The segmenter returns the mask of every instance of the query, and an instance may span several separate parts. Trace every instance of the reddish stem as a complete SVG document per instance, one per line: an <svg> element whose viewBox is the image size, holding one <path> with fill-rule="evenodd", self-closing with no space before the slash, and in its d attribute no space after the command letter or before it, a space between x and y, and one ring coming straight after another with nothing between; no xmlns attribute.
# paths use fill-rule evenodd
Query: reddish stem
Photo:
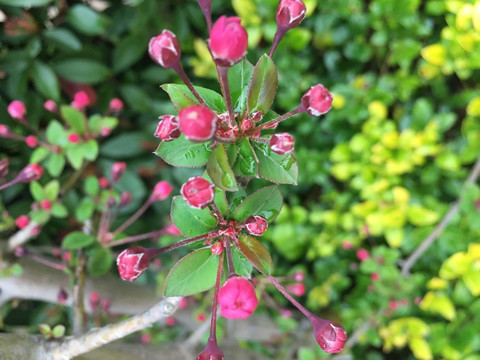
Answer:
<svg viewBox="0 0 480 360"><path fill-rule="evenodd" d="M214 294L212 308L211 324L210 331L209 341L211 340L216 342L216 321L217 317L218 297L223 267L223 251L219 256L219 263L217 271L217 276L214 290Z"/></svg>
<svg viewBox="0 0 480 360"><path fill-rule="evenodd" d="M117 235L127 228L143 214L148 208L151 205L152 201L150 197L142 206L142 207L137 210L133 215L113 232L112 235Z"/></svg>
<svg viewBox="0 0 480 360"><path fill-rule="evenodd" d="M228 67L217 66L217 70L221 87L222 92L226 103L229 115L227 119L227 123L230 128L232 127L232 124L236 124L235 117L233 109L229 87L228 76Z"/></svg>
<svg viewBox="0 0 480 360"><path fill-rule="evenodd" d="M311 321L314 317L314 315L303 306L295 299L291 296L285 288L281 285L278 282L275 278L269 275L266 276L269 280L281 293Z"/></svg>
<svg viewBox="0 0 480 360"><path fill-rule="evenodd" d="M269 56L272 57L279 43L282 39L285 34L288 30L288 28L280 27L282 26L277 26L277 29L274 38L271 48L269 52Z"/></svg>
<svg viewBox="0 0 480 360"><path fill-rule="evenodd" d="M263 129L268 128L277 124L297 114L304 112L304 107L301 103L298 107L291 111L287 113L272 120L262 124L256 127L252 132L256 132Z"/></svg>
<svg viewBox="0 0 480 360"><path fill-rule="evenodd" d="M218 230L213 232L201 235L181 241L162 248L156 249L146 249L147 253L146 255L150 257L150 258L159 254L170 251L177 248L190 244L190 243L204 239L208 237L214 237L218 236Z"/></svg>
<svg viewBox="0 0 480 360"><path fill-rule="evenodd" d="M205 102L201 97L194 87L185 73L182 66L181 66L180 62L179 62L172 66L172 68L179 76L192 93L200 104L206 106L207 106Z"/></svg>

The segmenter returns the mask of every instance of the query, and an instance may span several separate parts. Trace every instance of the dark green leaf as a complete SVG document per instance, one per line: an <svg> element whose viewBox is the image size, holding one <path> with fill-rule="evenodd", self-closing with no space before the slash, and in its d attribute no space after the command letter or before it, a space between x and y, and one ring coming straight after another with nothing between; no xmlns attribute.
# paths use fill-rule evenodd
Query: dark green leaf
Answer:
<svg viewBox="0 0 480 360"><path fill-rule="evenodd" d="M270 275L272 271L273 265L271 257L267 249L255 238L251 236L247 235L240 235L238 244L239 248L242 253L251 263L254 266L260 271L265 274Z"/></svg>
<svg viewBox="0 0 480 360"><path fill-rule="evenodd" d="M165 282L164 292L164 296L187 296L207 290L214 286L216 279L217 270L219 263L219 255L212 255L210 248L205 248L193 252L181 259L170 271Z"/></svg>
<svg viewBox="0 0 480 360"><path fill-rule="evenodd" d="M268 222L273 221L279 213L283 204L282 196L277 186L274 185L265 187L255 192L246 198L238 207L235 212L235 220L242 222L246 220L249 215L260 215L267 219Z"/></svg>
<svg viewBox="0 0 480 360"><path fill-rule="evenodd" d="M86 119L84 113L70 106L65 106L65 105L60 107L60 111L62 116L74 131L80 134L83 134L85 130Z"/></svg>
<svg viewBox="0 0 480 360"><path fill-rule="evenodd" d="M232 168L235 174L246 177L258 177L258 161L255 154L252 149L249 140L245 137L238 145L238 155L234 164Z"/></svg>
<svg viewBox="0 0 480 360"><path fill-rule="evenodd" d="M78 170L82 166L84 159L84 154L81 147L76 144L71 146L66 149L66 157L68 161L74 169Z"/></svg>
<svg viewBox="0 0 480 360"><path fill-rule="evenodd" d="M68 215L68 211L66 207L64 205L57 202L52 205L51 212L52 216L59 218L64 218Z"/></svg>
<svg viewBox="0 0 480 360"><path fill-rule="evenodd" d="M125 70L139 60L144 54L147 48L147 42L142 36L134 35L130 35L122 39L117 45L114 50L113 55L113 71L118 72Z"/></svg>
<svg viewBox="0 0 480 360"><path fill-rule="evenodd" d="M272 151L271 150L268 144L255 142L252 145L258 160L258 172L261 177L278 184L291 184L296 185L298 180L298 165L293 152L288 154L282 155L277 154Z"/></svg>
<svg viewBox="0 0 480 360"><path fill-rule="evenodd" d="M92 175L85 179L84 185L84 189L87 194L93 197L97 195L100 189L98 178Z"/></svg>
<svg viewBox="0 0 480 360"><path fill-rule="evenodd" d="M24 7L38 7L43 6L48 4L53 1L51 0L0 0L0 4L9 6Z"/></svg>
<svg viewBox="0 0 480 360"><path fill-rule="evenodd" d="M35 87L45 98L55 100L53 101L58 101L60 97L60 88L58 80L54 72L51 67L42 62L38 61L34 61L32 69L33 71L33 82Z"/></svg>
<svg viewBox="0 0 480 360"><path fill-rule="evenodd" d="M155 153L155 154L163 159L167 163L173 166L182 167L201 167L207 164L210 155L212 151L210 148L211 142L201 143L197 143L189 141L182 134L179 138L169 142L161 142Z"/></svg>
<svg viewBox="0 0 480 360"><path fill-rule="evenodd" d="M65 50L78 51L82 49L82 44L80 40L70 31L66 29L61 28L57 28L42 32L43 36L58 46L63 48Z"/></svg>
<svg viewBox="0 0 480 360"><path fill-rule="evenodd" d="M50 144L56 145L63 146L67 144L67 135L63 126L56 120L51 120L53 121L50 121L47 127L46 134L47 139Z"/></svg>
<svg viewBox="0 0 480 360"><path fill-rule="evenodd" d="M92 199L88 198L84 198L78 205L75 210L75 215L78 221L82 222L90 218L92 215L95 209L95 204Z"/></svg>
<svg viewBox="0 0 480 360"><path fill-rule="evenodd" d="M30 157L30 163L39 163L45 159L50 153L50 150L47 149L43 147L37 147L33 152L31 156Z"/></svg>
<svg viewBox="0 0 480 360"><path fill-rule="evenodd" d="M32 196L36 202L39 202L47 198L46 197L45 191L41 185L36 181L34 181L30 183L30 192L32 195Z"/></svg>
<svg viewBox="0 0 480 360"><path fill-rule="evenodd" d="M73 82L85 84L95 84L103 81L110 76L110 70L106 66L99 62L83 58L75 58L60 61L54 64L54 68L57 74Z"/></svg>
<svg viewBox="0 0 480 360"><path fill-rule="evenodd" d="M186 107L198 104L197 100L191 92L186 85L176 84L166 84L162 85L162 89L166 91L171 99L173 104L178 111ZM223 98L221 95L212 90L206 88L200 87L195 87L195 88L207 105L211 109L220 113L225 112L226 110Z"/></svg>
<svg viewBox="0 0 480 360"><path fill-rule="evenodd" d="M235 178L235 176L229 164L226 151L223 144L219 144L214 150L211 155L207 164L206 170L212 181L215 185L227 191L237 191L238 189Z"/></svg>
<svg viewBox="0 0 480 360"><path fill-rule="evenodd" d="M226 198L226 192L218 187L215 187L215 196L214 201L222 215L226 215L226 213L228 209L228 204ZM211 182L212 182L211 178L208 176L207 172L204 172L202 176L202 177Z"/></svg>
<svg viewBox="0 0 480 360"><path fill-rule="evenodd" d="M60 187L58 180L52 180L46 184L44 188L45 195L46 199L50 200L51 201L55 201L57 198L59 193Z"/></svg>
<svg viewBox="0 0 480 360"><path fill-rule="evenodd" d="M46 163L46 168L49 173L52 177L58 177L61 173L63 171L65 163L65 158L62 154L52 153L49 157Z"/></svg>
<svg viewBox="0 0 480 360"><path fill-rule="evenodd" d="M95 242L95 238L92 236L79 231L74 231L65 236L62 243L62 247L68 250L74 250L83 248Z"/></svg>
<svg viewBox="0 0 480 360"><path fill-rule="evenodd" d="M232 255L235 272L239 275L245 277L250 277L251 274L253 269L252 265L235 246L232 249Z"/></svg>
<svg viewBox="0 0 480 360"><path fill-rule="evenodd" d="M266 114L272 105L277 90L278 78L277 70L271 58L267 55L263 55L257 63L253 71L248 88L247 101L247 106L249 113L252 113L259 110L264 114Z"/></svg>
<svg viewBox="0 0 480 360"><path fill-rule="evenodd" d="M78 4L71 7L67 15L67 19L70 24L78 31L87 35L98 35L103 34L106 30L110 22L109 18L96 12L92 9L84 5Z"/></svg>
<svg viewBox="0 0 480 360"><path fill-rule="evenodd" d="M254 68L248 61L245 59L235 65L228 70L228 77L232 102L234 107L234 111L239 113L243 113L245 109L249 82Z"/></svg>
<svg viewBox="0 0 480 360"><path fill-rule="evenodd" d="M192 208L186 203L181 196L175 196L172 201L171 217L174 224L182 233L189 237L192 237L208 233L216 229L216 219L211 214L208 208L202 209L203 210Z"/></svg>
<svg viewBox="0 0 480 360"><path fill-rule="evenodd" d="M110 139L102 144L101 151L101 155L117 159L122 159L135 157L143 154L146 150L141 146L145 139L145 137L142 133L138 132L132 132L128 133L124 133Z"/></svg>
<svg viewBox="0 0 480 360"><path fill-rule="evenodd" d="M100 246L94 248L91 253L88 254L87 268L88 272L91 276L99 276L105 274L109 270L113 263L113 257L111 253L110 249L101 247Z"/></svg>

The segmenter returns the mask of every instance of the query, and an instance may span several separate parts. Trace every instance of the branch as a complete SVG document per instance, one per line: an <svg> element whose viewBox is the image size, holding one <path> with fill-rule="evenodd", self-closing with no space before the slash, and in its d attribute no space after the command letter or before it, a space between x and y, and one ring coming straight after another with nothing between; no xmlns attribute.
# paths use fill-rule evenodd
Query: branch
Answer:
<svg viewBox="0 0 480 360"><path fill-rule="evenodd" d="M26 243L35 236L34 231L33 231L38 225L38 224L34 222L30 222L26 227L18 231L9 238L8 243L8 249L11 253L16 247L24 245Z"/></svg>

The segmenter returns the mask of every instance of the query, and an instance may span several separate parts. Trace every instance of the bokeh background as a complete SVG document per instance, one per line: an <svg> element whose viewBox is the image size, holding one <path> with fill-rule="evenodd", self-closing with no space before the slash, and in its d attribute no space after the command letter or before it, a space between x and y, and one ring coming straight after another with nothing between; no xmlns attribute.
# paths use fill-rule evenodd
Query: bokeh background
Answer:
<svg viewBox="0 0 480 360"><path fill-rule="evenodd" d="M343 324L350 336L349 348L336 359L413 359L480 360L480 189L477 182L465 182L480 152L480 0L307 0L308 16L297 29L290 30L273 57L279 72L279 86L273 109L281 114L296 107L303 93L313 84L322 83L335 95L332 112L317 119L301 114L281 124L280 129L294 134L300 171L299 186L281 186L286 204L276 222L262 238L272 253L276 276L304 270L306 291L301 300L315 313ZM147 55L147 41L167 27L177 35L182 47L182 64L195 84L219 91L216 75L205 41L208 36L201 11L194 0L55 1L43 0L0 0L0 121L18 133L28 133L5 111L11 100L23 100L27 106L29 121L45 128L52 116L42 108L45 99L71 103L71 82L87 85L97 98L89 113L105 112L113 96L125 101L117 130L103 141L96 166L106 173L114 161L126 161L129 167L119 186L132 193L133 202L119 214L125 218L144 202L156 180L166 179L177 188L198 170L169 167L152 154L159 142L153 136L159 114L175 113L166 93L158 85L170 82L181 83L175 73L156 66ZM283 335L279 339L263 342L242 339L239 345L267 358L309 360L333 357L323 353L297 313L285 319L264 300L258 314L268 316ZM253 63L269 49L276 28L275 15L278 0L213 0L213 19L223 14L240 16L249 33L248 60ZM5 303L0 314L0 331L36 331L40 322L69 324L69 310L52 304L25 301ZM17 186L1 194L0 236L13 233L12 219L28 211L31 201L25 186ZM418 248L459 198L458 207L448 225L438 233L432 246L418 259L408 274L401 272L407 258ZM8 156L13 171L23 168L33 151L20 142L0 139L0 157ZM37 246L59 246L63 233L75 226L76 220L52 220L35 241ZM132 233L148 231L168 222L169 203L158 203L132 227ZM180 324L148 330L151 342L171 342L187 335ZM162 258L162 266L151 271L138 282L160 287L168 269L182 253ZM197 322L199 313L209 314L209 301L198 295L191 301L190 316ZM78 190L67 200L67 207L89 207ZM282 308L289 308L281 296L267 287L273 298Z"/></svg>

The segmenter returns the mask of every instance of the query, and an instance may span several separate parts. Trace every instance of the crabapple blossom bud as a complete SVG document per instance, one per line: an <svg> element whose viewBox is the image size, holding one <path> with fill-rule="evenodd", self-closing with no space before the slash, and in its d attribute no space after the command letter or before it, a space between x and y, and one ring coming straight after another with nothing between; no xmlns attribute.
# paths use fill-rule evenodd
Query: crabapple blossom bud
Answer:
<svg viewBox="0 0 480 360"><path fill-rule="evenodd" d="M131 201L132 200L132 196L130 192L126 191L124 192L122 192L120 196L120 201L119 206L124 206L128 205Z"/></svg>
<svg viewBox="0 0 480 360"><path fill-rule="evenodd" d="M141 335L140 342L143 344L147 344L151 342L151 335L146 333Z"/></svg>
<svg viewBox="0 0 480 360"><path fill-rule="evenodd" d="M90 306L92 310L95 310L100 304L100 296L98 292L92 292L90 295L89 300Z"/></svg>
<svg viewBox="0 0 480 360"><path fill-rule="evenodd" d="M211 248L211 253L214 255L218 255L222 253L224 247L223 242L219 241L218 241L212 245Z"/></svg>
<svg viewBox="0 0 480 360"><path fill-rule="evenodd" d="M194 105L181 110L179 114L179 126L181 131L189 141L200 142L211 140L210 139L214 136L217 125L217 115L206 106L198 105Z"/></svg>
<svg viewBox="0 0 480 360"><path fill-rule="evenodd" d="M178 306L179 309L183 309L187 307L188 303L187 304L187 300L184 296L180 301L178 305Z"/></svg>
<svg viewBox="0 0 480 360"><path fill-rule="evenodd" d="M255 310L258 304L258 301L253 284L245 278L237 276L229 278L221 288L219 292L219 297L218 299L222 316L232 319L243 319L249 317Z"/></svg>
<svg viewBox="0 0 480 360"><path fill-rule="evenodd" d="M110 100L109 107L109 111L114 112L120 112L123 108L124 104L123 104L122 100L121 100L117 98L114 98Z"/></svg>
<svg viewBox="0 0 480 360"><path fill-rule="evenodd" d="M82 91L75 92L73 103L72 101L71 106L79 110L83 110L83 109L91 104L91 101L89 96L86 91Z"/></svg>
<svg viewBox="0 0 480 360"><path fill-rule="evenodd" d="M206 346L202 352L197 356L196 360L224 360L224 355L223 353L218 346L216 340L213 338L209 338L209 339Z"/></svg>
<svg viewBox="0 0 480 360"><path fill-rule="evenodd" d="M280 155L287 154L293 151L295 141L293 136L288 133L277 133L279 134L274 134L271 138L269 144L272 151Z"/></svg>
<svg viewBox="0 0 480 360"><path fill-rule="evenodd" d="M298 283L286 285L286 289L290 292L296 296L303 296L305 293L305 285L302 283L298 282Z"/></svg>
<svg viewBox="0 0 480 360"><path fill-rule="evenodd" d="M110 184L107 178L105 177L101 177L98 179L100 187L104 189L109 187Z"/></svg>
<svg viewBox="0 0 480 360"><path fill-rule="evenodd" d="M68 293L64 290L66 289L61 288L59 292L57 294L57 300L60 304L64 304L67 301L68 297Z"/></svg>
<svg viewBox="0 0 480 360"><path fill-rule="evenodd" d="M4 158L0 160L0 177L3 177L7 175L8 173L9 162L8 158Z"/></svg>
<svg viewBox="0 0 480 360"><path fill-rule="evenodd" d="M70 143L75 144L79 142L80 140L80 136L76 133L70 133L69 135L68 133L67 139Z"/></svg>
<svg viewBox="0 0 480 360"><path fill-rule="evenodd" d="M38 143L38 139L34 136L32 135L25 137L25 142L27 146L33 148L37 147Z"/></svg>
<svg viewBox="0 0 480 360"><path fill-rule="evenodd" d="M15 182L30 182L38 180L42 175L43 173L43 168L39 165L35 163L31 164L29 164L20 171L15 180Z"/></svg>
<svg viewBox="0 0 480 360"><path fill-rule="evenodd" d="M292 311L289 309L283 309L283 308L279 310L280 315L284 318L291 318L292 316Z"/></svg>
<svg viewBox="0 0 480 360"><path fill-rule="evenodd" d="M238 62L246 55L248 42L248 34L241 24L241 19L237 17L231 17L221 16L214 25L210 33L210 39L207 41L214 60L217 64L217 65L225 67L231 66Z"/></svg>
<svg viewBox="0 0 480 360"><path fill-rule="evenodd" d="M161 34L154 37L150 39L148 46L148 51L150 56L154 62L165 68L170 68L179 62L181 55L181 50L180 45L174 33L168 30L163 30Z"/></svg>
<svg viewBox="0 0 480 360"><path fill-rule="evenodd" d="M248 217L244 223L245 228L248 233L255 236L260 236L265 232L268 227L268 225L267 221L264 217L257 215L252 215Z"/></svg>
<svg viewBox="0 0 480 360"><path fill-rule="evenodd" d="M333 98L332 94L321 83L312 87L303 95L302 100L302 104L306 112L312 116L319 116L326 113L331 109Z"/></svg>
<svg viewBox="0 0 480 360"><path fill-rule="evenodd" d="M28 216L26 215L20 215L16 220L16 226L20 229L22 229L26 227L30 222L30 220Z"/></svg>
<svg viewBox="0 0 480 360"><path fill-rule="evenodd" d="M174 224L170 224L165 227L165 232L170 235L182 235L182 234Z"/></svg>
<svg viewBox="0 0 480 360"><path fill-rule="evenodd" d="M379 281L380 277L378 273L377 272L373 272L375 273L372 273L370 277L371 277L371 280L375 282L378 281Z"/></svg>
<svg viewBox="0 0 480 360"><path fill-rule="evenodd" d="M305 276L304 272L300 270L298 271L296 271L293 275L293 279L298 282L302 282L304 280Z"/></svg>
<svg viewBox="0 0 480 360"><path fill-rule="evenodd" d="M361 248L357 250L356 255L357 259L361 261L363 261L369 258L370 256L369 252L365 249Z"/></svg>
<svg viewBox="0 0 480 360"><path fill-rule="evenodd" d="M46 100L43 105L44 109L50 112L55 113L58 111L58 108L56 103L52 100Z"/></svg>
<svg viewBox="0 0 480 360"><path fill-rule="evenodd" d="M109 127L105 126L101 128L100 135L104 137L105 137L109 135L110 135L111 131L111 129Z"/></svg>
<svg viewBox="0 0 480 360"><path fill-rule="evenodd" d="M206 207L213 202L215 193L215 188L214 184L206 180L201 177L192 177L184 184L182 186L180 191L188 205L194 208L202 209Z"/></svg>
<svg viewBox="0 0 480 360"><path fill-rule="evenodd" d="M111 196L110 197L109 196L107 200L107 204L110 208L111 207L115 206L116 202L116 201L115 197Z"/></svg>
<svg viewBox="0 0 480 360"><path fill-rule="evenodd" d="M159 182L158 182L155 186L150 199L152 201L162 201L169 197L173 189L173 188L170 183L164 180L163 180Z"/></svg>
<svg viewBox="0 0 480 360"><path fill-rule="evenodd" d="M203 313L198 313L196 317L197 321L202 322L204 322L206 319L206 315Z"/></svg>
<svg viewBox="0 0 480 360"><path fill-rule="evenodd" d="M122 279L134 282L148 267L150 262L150 256L147 256L147 252L145 248L138 246L124 250L117 258L117 265L120 275Z"/></svg>
<svg viewBox="0 0 480 360"><path fill-rule="evenodd" d="M112 165L111 172L111 177L113 182L117 182L121 177L125 171L126 169L126 163L124 162L116 162Z"/></svg>
<svg viewBox="0 0 480 360"><path fill-rule="evenodd" d="M339 324L313 316L310 320L314 328L314 335L317 342L323 350L327 353L337 353L343 350L345 340L347 339L347 334L344 328Z"/></svg>
<svg viewBox="0 0 480 360"><path fill-rule="evenodd" d="M108 313L110 309L111 305L111 300L109 299L102 299L100 304L102 309L105 313Z"/></svg>
<svg viewBox="0 0 480 360"><path fill-rule="evenodd" d="M166 142L171 141L179 137L181 133L179 126L178 117L173 115L164 115L159 117L160 120L155 131L154 136L159 138Z"/></svg>
<svg viewBox="0 0 480 360"><path fill-rule="evenodd" d="M390 300L392 301L389 301L389 307L391 310L395 310L398 309L398 302L394 300Z"/></svg>
<svg viewBox="0 0 480 360"><path fill-rule="evenodd" d="M52 204L50 200L45 199L41 201L40 200L40 205L43 209L48 211L51 210Z"/></svg>
<svg viewBox="0 0 480 360"><path fill-rule="evenodd" d="M12 135L12 133L8 127L6 125L0 124L0 136L3 137L8 137Z"/></svg>
<svg viewBox="0 0 480 360"><path fill-rule="evenodd" d="M176 319L174 317L170 316L166 318L165 322L167 326L172 326L176 324Z"/></svg>
<svg viewBox="0 0 480 360"><path fill-rule="evenodd" d="M9 105L7 109L8 112L11 117L17 120L24 120L26 113L26 108L23 102L22 102L18 100L13 100Z"/></svg>
<svg viewBox="0 0 480 360"><path fill-rule="evenodd" d="M277 25L284 28L290 29L296 27L304 19L306 12L306 7L302 0L280 0L279 4L277 9L276 16Z"/></svg>

